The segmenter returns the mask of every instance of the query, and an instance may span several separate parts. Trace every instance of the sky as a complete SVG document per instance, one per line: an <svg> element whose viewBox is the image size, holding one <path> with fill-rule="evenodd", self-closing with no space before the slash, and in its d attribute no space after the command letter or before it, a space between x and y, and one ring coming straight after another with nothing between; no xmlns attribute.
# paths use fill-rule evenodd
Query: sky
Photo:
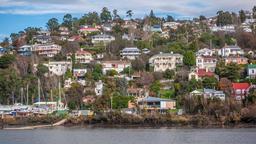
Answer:
<svg viewBox="0 0 256 144"><path fill-rule="evenodd" d="M70 13L74 16L79 17L86 13L91 11L95 11L100 12L103 7L107 7L110 10L117 9L120 16L125 16L126 10L133 10L134 16L140 18L150 13L151 8L157 16L171 15L178 19L197 17L200 15L210 16L214 16L218 10L221 10L237 12L242 9L247 10L251 10L254 5L256 5L256 0L0 0L0 40L14 32L18 32L29 26L40 27L45 28L46 23L50 18L55 17L61 21L62 17L67 13Z"/></svg>

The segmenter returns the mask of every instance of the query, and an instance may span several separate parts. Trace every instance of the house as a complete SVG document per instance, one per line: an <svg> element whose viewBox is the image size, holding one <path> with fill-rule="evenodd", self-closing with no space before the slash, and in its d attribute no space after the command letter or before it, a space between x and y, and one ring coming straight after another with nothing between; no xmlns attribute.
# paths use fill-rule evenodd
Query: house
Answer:
<svg viewBox="0 0 256 144"><path fill-rule="evenodd" d="M248 64L247 67L247 76L250 78L256 78L256 64Z"/></svg>
<svg viewBox="0 0 256 144"><path fill-rule="evenodd" d="M143 50L142 48L142 52L143 54L147 54L151 52L148 48L144 48Z"/></svg>
<svg viewBox="0 0 256 144"><path fill-rule="evenodd" d="M121 26L124 28L128 28L137 29L137 27L139 24L135 21L129 20L125 20L123 25Z"/></svg>
<svg viewBox="0 0 256 144"><path fill-rule="evenodd" d="M104 75L105 73L106 75L107 71L112 70L114 70L118 72L118 73L122 72L125 68L131 67L131 63L126 61L118 61L112 60L114 61L102 61L102 70Z"/></svg>
<svg viewBox="0 0 256 144"><path fill-rule="evenodd" d="M6 49L0 46L0 57L4 55L7 51Z"/></svg>
<svg viewBox="0 0 256 144"><path fill-rule="evenodd" d="M167 27L175 30L179 27L178 26L182 25L181 24L177 22L165 22L164 24L163 22L163 27Z"/></svg>
<svg viewBox="0 0 256 144"><path fill-rule="evenodd" d="M77 51L74 56L75 58L75 62L78 63L84 64L89 63L94 60L93 59L93 58L91 53L87 51L80 49L82 50ZM72 53L68 53L67 56L67 60L72 61Z"/></svg>
<svg viewBox="0 0 256 144"><path fill-rule="evenodd" d="M94 88L96 96L102 96L103 94L103 83L100 79L98 82L95 82L95 90Z"/></svg>
<svg viewBox="0 0 256 144"><path fill-rule="evenodd" d="M54 44L35 44L37 45L33 45L32 48L32 52L34 52L38 53L38 55L50 57L53 57L61 51L62 47L60 45Z"/></svg>
<svg viewBox="0 0 256 144"><path fill-rule="evenodd" d="M196 59L196 67L199 69L206 69L207 71L214 72L216 67L217 62L217 58L213 56L197 56Z"/></svg>
<svg viewBox="0 0 256 144"><path fill-rule="evenodd" d="M201 49L196 52L196 56L213 56L214 52L213 50L206 48L202 48L204 49Z"/></svg>
<svg viewBox="0 0 256 144"><path fill-rule="evenodd" d="M79 33L85 35L86 36L91 33L96 33L101 31L98 29L98 28L86 26L84 26L79 29Z"/></svg>
<svg viewBox="0 0 256 144"><path fill-rule="evenodd" d="M225 57L224 60L225 64L235 63L238 64L245 65L243 64L248 64L248 58L241 56L228 56L230 57Z"/></svg>
<svg viewBox="0 0 256 144"><path fill-rule="evenodd" d="M223 56L221 57L235 56L240 55L244 55L244 52L239 46L235 45L226 46L228 45L225 46L218 51L218 55Z"/></svg>
<svg viewBox="0 0 256 144"><path fill-rule="evenodd" d="M141 50L136 47L126 47L128 48L124 48L121 52L120 54L122 58L126 58L130 60L134 60L141 55Z"/></svg>
<svg viewBox="0 0 256 144"><path fill-rule="evenodd" d="M59 76L61 76L65 74L68 69L71 70L72 70L72 63L68 61L52 61L48 63L43 64L47 67L48 67L49 73L50 75L54 75L52 74Z"/></svg>
<svg viewBox="0 0 256 144"><path fill-rule="evenodd" d="M50 35L45 35L47 34L43 35L37 35L33 37L33 41L37 44L45 44L53 42L52 41L52 39Z"/></svg>
<svg viewBox="0 0 256 144"><path fill-rule="evenodd" d="M140 109L144 109L148 111L155 110L157 110L161 112L173 109L176 109L176 101L171 99L165 99L153 97L148 96L150 97L148 97L142 98L137 100L137 103Z"/></svg>
<svg viewBox="0 0 256 144"><path fill-rule="evenodd" d="M167 70L168 69L175 69L177 65L179 65L183 64L183 56L179 54L167 53L162 53L155 55L150 58L149 60L149 64L152 66L153 66L155 72L163 72Z"/></svg>
<svg viewBox="0 0 256 144"><path fill-rule="evenodd" d="M231 96L237 100L241 100L245 98L245 97L248 93L247 92L250 87L250 84L248 83L232 83L232 87Z"/></svg>
<svg viewBox="0 0 256 144"><path fill-rule="evenodd" d="M102 25L102 27L103 31L107 32L111 32L112 31L112 27L111 23L106 23Z"/></svg>
<svg viewBox="0 0 256 144"><path fill-rule="evenodd" d="M152 27L151 25L150 31L153 32L158 32L162 33L162 30L161 25L153 25Z"/></svg>
<svg viewBox="0 0 256 144"><path fill-rule="evenodd" d="M223 91L218 91L213 89L209 89L203 88L205 89L198 89L191 92L190 93L190 97L197 96L202 96L206 99L208 99L211 98L209 99L217 98L221 100L225 100L225 95Z"/></svg>
<svg viewBox="0 0 256 144"><path fill-rule="evenodd" d="M149 93L147 89L143 88L137 88L129 87L131 88L127 88L127 96L138 97L142 98L148 96Z"/></svg>
<svg viewBox="0 0 256 144"><path fill-rule="evenodd" d="M69 89L67 88L71 88L71 86L73 83L77 83L83 86L85 86L85 82L86 84L85 80L81 79L78 79L74 80L70 78L66 79L65 78L64 84L64 88Z"/></svg>
<svg viewBox="0 0 256 144"><path fill-rule="evenodd" d="M216 32L221 31L231 33L235 32L235 26L233 25L219 26L218 26L214 25L216 26L211 26L210 29L211 31Z"/></svg>
<svg viewBox="0 0 256 144"><path fill-rule="evenodd" d="M91 37L92 41L93 44L100 43L101 43L101 42L105 44L106 43L110 43L110 42L115 40L115 37L110 35L104 34L98 34L100 35L95 35Z"/></svg>
<svg viewBox="0 0 256 144"><path fill-rule="evenodd" d="M31 52L32 46L30 45L24 45L20 47L19 47L17 51L18 54L22 56L31 56L32 54L32 50Z"/></svg>
<svg viewBox="0 0 256 144"><path fill-rule="evenodd" d="M201 80L206 77L217 77L214 72L212 72L206 69L193 69L189 74L189 80L193 79L197 80Z"/></svg>
<svg viewBox="0 0 256 144"><path fill-rule="evenodd" d="M83 79L84 78L86 73L87 73L87 69L83 68L74 68L73 71L73 76L78 79Z"/></svg>
<svg viewBox="0 0 256 144"><path fill-rule="evenodd" d="M80 36L73 36L69 38L68 39L69 42L80 41L82 40L82 37Z"/></svg>

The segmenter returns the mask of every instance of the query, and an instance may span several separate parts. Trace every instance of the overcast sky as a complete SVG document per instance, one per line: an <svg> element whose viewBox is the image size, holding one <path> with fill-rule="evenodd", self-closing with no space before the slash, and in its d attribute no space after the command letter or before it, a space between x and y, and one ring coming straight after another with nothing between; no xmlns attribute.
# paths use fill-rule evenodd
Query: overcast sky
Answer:
<svg viewBox="0 0 256 144"><path fill-rule="evenodd" d="M256 5L256 0L0 0L0 38L12 32L16 32L20 28L22 29L28 26L34 26L38 25L44 27L47 19L52 16L54 17L56 15L57 18L61 18L65 13L72 13L77 15L81 15L89 11L95 11L99 12L104 7L108 7L112 11L113 9L117 9L120 15L124 16L126 11L132 9L135 17L142 17L149 13L152 8L157 15L162 15L169 14L173 15L177 18L182 18L195 17L200 15L211 16L215 15L218 10L225 10L237 12L241 9L250 10L252 9L253 5ZM18 22L14 21L18 19Z"/></svg>

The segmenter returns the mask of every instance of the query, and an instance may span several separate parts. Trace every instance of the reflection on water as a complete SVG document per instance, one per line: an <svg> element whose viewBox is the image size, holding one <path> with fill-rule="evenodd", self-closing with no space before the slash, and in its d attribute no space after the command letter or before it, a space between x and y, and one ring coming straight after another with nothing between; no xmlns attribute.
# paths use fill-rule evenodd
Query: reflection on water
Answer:
<svg viewBox="0 0 256 144"><path fill-rule="evenodd" d="M67 128L59 127L61 128L47 129L26 130L14 131L8 131L4 130L0 131L0 144L155 144L159 143L166 144L256 144L256 128L248 129L99 129L71 128Z"/></svg>

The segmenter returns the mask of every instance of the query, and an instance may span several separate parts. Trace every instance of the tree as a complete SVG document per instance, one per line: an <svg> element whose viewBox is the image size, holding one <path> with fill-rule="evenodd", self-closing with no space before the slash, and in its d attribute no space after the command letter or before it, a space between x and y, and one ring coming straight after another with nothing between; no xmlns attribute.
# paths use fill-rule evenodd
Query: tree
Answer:
<svg viewBox="0 0 256 144"><path fill-rule="evenodd" d="M73 106L70 108L76 109L80 109L83 103L82 99L84 95L84 90L83 86L77 83L72 83L71 85L71 89L70 87L66 92L66 96L67 102L69 106Z"/></svg>
<svg viewBox="0 0 256 144"><path fill-rule="evenodd" d="M59 27L58 19L54 18L50 18L52 19L49 19L46 25L48 30L52 32L55 31L57 31Z"/></svg>
<svg viewBox="0 0 256 144"><path fill-rule="evenodd" d="M199 18L200 21L202 21L206 20L206 17L202 15L200 15Z"/></svg>
<svg viewBox="0 0 256 144"><path fill-rule="evenodd" d="M220 77L224 78L222 77L225 77L231 80L232 81L239 80L240 76L240 69L239 65L235 64L237 63L232 63L225 65L226 64L222 61L221 61L217 63L216 68L216 75L217 73Z"/></svg>
<svg viewBox="0 0 256 144"><path fill-rule="evenodd" d="M46 67L46 66L42 64L38 64L37 69L37 76L41 78L42 76L43 78L44 74L48 72L48 67Z"/></svg>
<svg viewBox="0 0 256 144"><path fill-rule="evenodd" d="M232 83L229 79L225 78L221 78L218 84L218 85L220 89L221 90L226 94L230 96L231 94Z"/></svg>
<svg viewBox="0 0 256 144"><path fill-rule="evenodd" d="M159 94L161 88L161 84L160 81L154 81L150 86L150 90L156 94L156 95L160 95Z"/></svg>
<svg viewBox="0 0 256 144"><path fill-rule="evenodd" d="M101 79L102 75L102 66L99 64L95 64L94 67L92 74L94 80L97 81Z"/></svg>
<svg viewBox="0 0 256 144"><path fill-rule="evenodd" d="M63 22L62 25L68 28L70 29L68 30L71 30L73 21L72 15L70 14L65 14L63 18Z"/></svg>
<svg viewBox="0 0 256 144"><path fill-rule="evenodd" d="M1 44L2 47L6 48L10 46L9 39L10 38L6 37L3 39L3 42Z"/></svg>
<svg viewBox="0 0 256 144"><path fill-rule="evenodd" d="M253 14L253 18L256 19L256 6L254 6L252 10Z"/></svg>
<svg viewBox="0 0 256 144"><path fill-rule="evenodd" d="M128 10L126 13L126 17L129 17L131 19L133 14L132 10Z"/></svg>
<svg viewBox="0 0 256 144"><path fill-rule="evenodd" d="M31 43L34 35L38 34L36 33L41 29L34 27L28 27L25 29L24 30L26 34L26 41L27 43Z"/></svg>
<svg viewBox="0 0 256 144"><path fill-rule="evenodd" d="M89 13L84 15L80 20L80 25L85 25L83 24L92 25L97 25L101 23L101 20L97 12L89 12Z"/></svg>
<svg viewBox="0 0 256 144"><path fill-rule="evenodd" d="M9 65L13 63L15 60L15 56L10 54L5 54L7 55L3 55L1 58L0 56L0 68L4 69L9 67Z"/></svg>
<svg viewBox="0 0 256 144"><path fill-rule="evenodd" d="M188 66L190 67L196 64L196 59L194 53L191 51L186 51L183 58L183 63Z"/></svg>
<svg viewBox="0 0 256 144"><path fill-rule="evenodd" d="M167 69L164 73L164 78L169 79L173 79L175 75L175 71L173 70Z"/></svg>
<svg viewBox="0 0 256 144"><path fill-rule="evenodd" d="M103 22L107 22L112 19L111 12L107 9L109 8L104 7L102 10L101 15L100 13L100 17Z"/></svg>
<svg viewBox="0 0 256 144"><path fill-rule="evenodd" d="M107 76L113 76L118 75L118 72L115 70L108 70L106 73Z"/></svg>
<svg viewBox="0 0 256 144"><path fill-rule="evenodd" d="M240 22L242 23L246 20L246 16L244 10L240 10L239 13Z"/></svg>
<svg viewBox="0 0 256 144"><path fill-rule="evenodd" d="M223 26L231 24L233 24L232 17L232 16L228 11L224 12L222 11L218 11L217 14L217 21L216 22L217 26Z"/></svg>
<svg viewBox="0 0 256 144"><path fill-rule="evenodd" d="M214 77L205 77L202 82L204 88L215 89L216 89L218 84L218 80Z"/></svg>
<svg viewBox="0 0 256 144"><path fill-rule="evenodd" d="M172 17L173 16L167 15L167 16L166 21L168 22L172 22L176 20Z"/></svg>
<svg viewBox="0 0 256 144"><path fill-rule="evenodd" d="M151 18L155 18L155 14L154 14L153 10L151 10L149 16Z"/></svg>
<svg viewBox="0 0 256 144"><path fill-rule="evenodd" d="M115 8L113 11L113 19L115 20L120 19L120 15L119 17L118 12Z"/></svg>
<svg viewBox="0 0 256 144"><path fill-rule="evenodd" d="M114 95L112 99L112 108L114 109L118 109L127 108L128 106L128 102L134 98L126 96Z"/></svg>

